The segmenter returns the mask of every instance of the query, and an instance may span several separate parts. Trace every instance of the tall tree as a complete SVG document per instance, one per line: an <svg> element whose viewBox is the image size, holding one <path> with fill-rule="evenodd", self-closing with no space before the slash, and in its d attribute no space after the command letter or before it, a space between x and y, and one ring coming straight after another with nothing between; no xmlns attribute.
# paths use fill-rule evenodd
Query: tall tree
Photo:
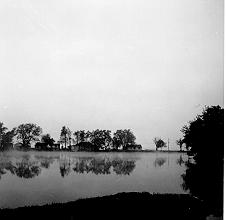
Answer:
<svg viewBox="0 0 226 220"><path fill-rule="evenodd" d="M3 138L6 133L7 129L8 131L7 127L5 127L3 122L0 122L0 147L2 150L3 144Z"/></svg>
<svg viewBox="0 0 226 220"><path fill-rule="evenodd" d="M62 144L63 142L66 149L68 144L70 145L71 143L71 133L70 129L65 126L63 126L61 130L60 139L60 141Z"/></svg>
<svg viewBox="0 0 226 220"><path fill-rule="evenodd" d="M42 131L41 127L36 125L37 124L29 123L25 123L27 124L22 124L18 126L15 130L15 134L16 134L18 140L21 141L22 145L27 148L31 146L31 142L40 140L37 138L41 135Z"/></svg>
<svg viewBox="0 0 226 220"><path fill-rule="evenodd" d="M80 140L80 131L75 131L73 134L75 138L76 144L79 144Z"/></svg>
<svg viewBox="0 0 226 220"><path fill-rule="evenodd" d="M176 144L179 146L180 150L181 151L182 151L182 147L183 147L184 142L181 138L177 140L176 139Z"/></svg>

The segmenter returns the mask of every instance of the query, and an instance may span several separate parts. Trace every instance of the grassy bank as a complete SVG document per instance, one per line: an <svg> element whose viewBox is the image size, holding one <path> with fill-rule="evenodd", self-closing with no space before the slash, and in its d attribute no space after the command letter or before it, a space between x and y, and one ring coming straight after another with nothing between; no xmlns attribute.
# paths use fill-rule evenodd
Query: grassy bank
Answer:
<svg viewBox="0 0 226 220"><path fill-rule="evenodd" d="M130 193L121 193L109 196L99 197L79 200L62 204L55 204L40 206L24 207L13 209L2 209L0 212L0 219L71 219L106 219L110 218L125 219L177 219L193 219L205 219L206 211L204 205L200 200L185 194L161 194L137 193L134 192Z"/></svg>

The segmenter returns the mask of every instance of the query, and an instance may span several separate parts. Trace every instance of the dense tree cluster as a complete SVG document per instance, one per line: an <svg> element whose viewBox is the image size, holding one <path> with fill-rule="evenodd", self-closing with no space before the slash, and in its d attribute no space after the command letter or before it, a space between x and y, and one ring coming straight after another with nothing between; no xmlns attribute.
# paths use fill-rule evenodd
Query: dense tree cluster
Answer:
<svg viewBox="0 0 226 220"><path fill-rule="evenodd" d="M128 150L132 150L141 149L141 146L136 144L135 141L136 137L130 129L118 130L114 133L112 138L111 131L109 130L102 130L98 129L91 131L78 130L73 133L73 138L71 137L71 133L70 129L65 129L65 125L62 129L63 133L61 132L61 138L62 140L62 136L65 142L65 146L71 146L72 141L76 145L82 150L88 150L90 149L94 151L105 150L105 151L110 150L118 150L120 149L125 151ZM71 140L69 141L66 140Z"/></svg>

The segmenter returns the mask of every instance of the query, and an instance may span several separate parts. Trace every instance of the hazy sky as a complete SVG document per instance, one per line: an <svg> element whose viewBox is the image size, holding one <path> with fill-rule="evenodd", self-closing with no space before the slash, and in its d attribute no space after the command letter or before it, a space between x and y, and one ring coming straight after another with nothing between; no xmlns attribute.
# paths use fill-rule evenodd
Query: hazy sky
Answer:
<svg viewBox="0 0 226 220"><path fill-rule="evenodd" d="M175 145L175 139L181 136L180 128L199 113L205 105L223 105L223 0L48 0L0 0L0 119L10 129L22 123L31 122L36 123L42 127L44 133L49 133L58 140L61 128L64 124L74 131L80 129L90 130L98 128L114 130L124 128L131 128L137 137L137 142L142 144L144 148L154 148L152 139L156 136L164 138L170 138L171 145Z"/></svg>

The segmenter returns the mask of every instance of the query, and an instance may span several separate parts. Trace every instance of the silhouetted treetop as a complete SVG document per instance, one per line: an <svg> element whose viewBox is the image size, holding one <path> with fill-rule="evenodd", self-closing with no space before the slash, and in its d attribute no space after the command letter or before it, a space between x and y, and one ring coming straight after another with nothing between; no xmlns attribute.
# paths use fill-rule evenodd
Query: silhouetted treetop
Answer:
<svg viewBox="0 0 226 220"><path fill-rule="evenodd" d="M219 106L210 106L212 107L207 107L203 110L202 114L198 115L194 120L189 122L188 125L184 126L181 131L184 134L183 141L186 144L187 148L190 148L192 152L200 156L205 154L206 158L207 154L211 156L215 155L219 158L223 158L223 152L224 130L224 110Z"/></svg>

